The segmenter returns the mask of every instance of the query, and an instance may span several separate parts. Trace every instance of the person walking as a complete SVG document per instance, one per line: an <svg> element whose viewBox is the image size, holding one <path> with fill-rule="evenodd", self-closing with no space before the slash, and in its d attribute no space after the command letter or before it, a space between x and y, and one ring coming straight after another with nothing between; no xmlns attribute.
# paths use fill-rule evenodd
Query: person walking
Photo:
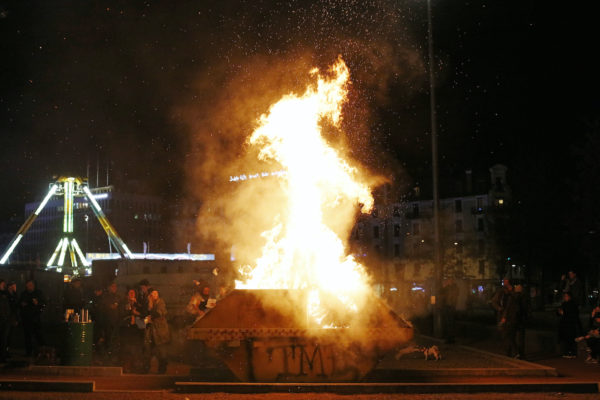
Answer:
<svg viewBox="0 0 600 400"><path fill-rule="evenodd" d="M167 312L166 304L160 296L158 290L151 287L148 291L148 311L147 322L144 339L144 372L149 372L152 358L154 355L158 361L158 373L163 375L166 371L168 362L167 353L167 346L171 339L170 332L166 316Z"/></svg>
<svg viewBox="0 0 600 400"><path fill-rule="evenodd" d="M20 311L24 334L25 348L25 355L29 357L33 356L34 346L34 339L36 347L43 346L45 344L42 332L41 315L46 303L42 292L36 288L35 282L30 278L25 284L25 290L22 292L19 300L20 304Z"/></svg>

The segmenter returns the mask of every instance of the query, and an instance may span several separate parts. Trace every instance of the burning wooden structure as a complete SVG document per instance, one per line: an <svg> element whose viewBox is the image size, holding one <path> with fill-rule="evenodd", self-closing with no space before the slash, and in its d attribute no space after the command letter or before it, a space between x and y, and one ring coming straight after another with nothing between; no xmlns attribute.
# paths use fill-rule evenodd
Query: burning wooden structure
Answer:
<svg viewBox="0 0 600 400"><path fill-rule="evenodd" d="M217 304L215 308L194 324L188 332L188 340L200 340L220 358L240 381L259 382L281 382L358 381L374 368L379 358L385 353L404 346L413 339L413 325L398 316L378 298L374 298L368 312L359 319L354 319L355 325L333 328L325 328L313 326L305 311L297 306L299 298L305 294L300 291L278 290L235 290Z"/></svg>

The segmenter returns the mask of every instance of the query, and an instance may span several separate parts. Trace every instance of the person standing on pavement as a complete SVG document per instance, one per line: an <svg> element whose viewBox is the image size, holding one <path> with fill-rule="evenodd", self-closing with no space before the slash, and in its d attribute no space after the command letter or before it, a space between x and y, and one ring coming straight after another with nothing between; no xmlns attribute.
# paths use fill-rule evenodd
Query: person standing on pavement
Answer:
<svg viewBox="0 0 600 400"><path fill-rule="evenodd" d="M496 321L499 325L508 302L509 297L512 292L513 288L508 278L504 278L502 282L502 286L498 289L490 300L490 304L496 313Z"/></svg>
<svg viewBox="0 0 600 400"><path fill-rule="evenodd" d="M577 305L581 312L581 308L585 306L585 295L583 285L581 281L577 276L576 272L571 269L568 273L568 278L564 292L571 292L572 299Z"/></svg>
<svg viewBox="0 0 600 400"><path fill-rule="evenodd" d="M102 312L105 318L105 349L109 357L112 357L117 351L119 333L118 331L120 319L119 317L120 313L119 305L121 304L121 299L117 291L117 284L113 281L108 287L106 292L102 295Z"/></svg>
<svg viewBox="0 0 600 400"><path fill-rule="evenodd" d="M63 296L63 312L68 309L73 309L77 314L83 308L84 304L83 297L83 293L81 285L81 278L73 278L70 283L68 283L65 289Z"/></svg>
<svg viewBox="0 0 600 400"><path fill-rule="evenodd" d="M0 363L6 362L7 356L7 343L8 331L10 327L10 317L11 311L9 298L8 293L6 286L6 282L2 279L0 279Z"/></svg>
<svg viewBox="0 0 600 400"><path fill-rule="evenodd" d="M577 276L576 271L570 270L567 275L568 275L567 285L565 291L571 292L572 300L577 306L580 313L585 305L585 297L584 288L581 280ZM583 327L579 318L577 321L577 328L579 333L583 332Z"/></svg>
<svg viewBox="0 0 600 400"><path fill-rule="evenodd" d="M124 372L138 372L141 368L141 357L143 350L143 340L145 325L142 315L141 306L137 300L136 295L136 289L130 288L127 293L127 297L123 303L120 334L121 344L120 355L122 362Z"/></svg>
<svg viewBox="0 0 600 400"><path fill-rule="evenodd" d="M21 321L23 326L25 346L25 356L30 357L34 354L34 339L36 346L44 346L45 343L42 332L41 315L46 303L42 292L36 288L35 282L30 278L25 284L25 290L22 292L19 300L20 306Z"/></svg>
<svg viewBox="0 0 600 400"><path fill-rule="evenodd" d="M102 309L102 300L104 291L101 285L95 283L93 290L93 292L88 302L88 306L91 319L93 322L93 330L94 352L99 353L102 346L103 346L105 338L105 316Z"/></svg>
<svg viewBox="0 0 600 400"><path fill-rule="evenodd" d="M9 303L10 309L9 325L6 334L4 341L6 345L6 353L7 357L11 357L10 351L14 338L14 334L19 323L19 296L17 292L17 287L16 282L9 282L7 289L7 295Z"/></svg>
<svg viewBox="0 0 600 400"><path fill-rule="evenodd" d="M501 318L500 325L502 328L503 337L505 344L506 356L516 358L523 358L525 354L525 327L529 312L529 308L526 296L523 293L523 286L520 284L515 284L509 297L505 308Z"/></svg>
<svg viewBox="0 0 600 400"><path fill-rule="evenodd" d="M159 294L158 290L150 287L148 301L148 311L147 322L144 339L144 346L145 372L149 372L152 357L156 356L158 363L158 373L163 374L166 372L168 360L167 355L167 346L171 339L170 332L166 316L167 312L166 304Z"/></svg>
<svg viewBox="0 0 600 400"><path fill-rule="evenodd" d="M141 307L140 307L143 312L142 317L145 317L148 307L148 301L150 284L148 280L144 278L138 284L138 291L136 295L136 298Z"/></svg>
<svg viewBox="0 0 600 400"><path fill-rule="evenodd" d="M557 311L560 318L559 321L559 341L563 358L576 358L577 354L577 348L575 338L579 336L580 333L579 328L580 324L577 304L573 300L570 292L565 292L563 295L563 301Z"/></svg>

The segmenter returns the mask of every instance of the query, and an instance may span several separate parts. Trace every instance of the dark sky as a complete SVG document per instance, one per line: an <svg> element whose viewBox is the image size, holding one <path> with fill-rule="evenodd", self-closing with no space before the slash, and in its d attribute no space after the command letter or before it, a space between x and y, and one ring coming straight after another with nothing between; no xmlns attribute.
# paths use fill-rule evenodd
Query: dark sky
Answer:
<svg viewBox="0 0 600 400"><path fill-rule="evenodd" d="M227 108L227 98L241 96L232 91L232 80L251 93L262 65L282 65L301 58L322 67L331 64L340 53L352 69L352 113L345 117L350 127L350 142L356 144L356 156L376 171L403 171L414 180L430 166L429 110L426 65L426 2L416 0L226 1L12 1L0 0L1 71L0 76L0 177L5 190L0 209L0 219L22 214L24 202L42 196L53 175L66 174L85 175L88 162L94 183L96 162L102 166L101 183L105 178L106 163L111 166L110 180L121 183L137 180L136 189L167 196L184 196L187 167L208 157L206 147L190 144L192 139L203 142L203 131L194 132L195 122L209 119L214 107ZM570 11L528 1L513 2L432 0L433 6L441 165L443 173L471 168L485 169L498 161L508 165L514 187L541 196L547 190L559 197L552 200L558 209L563 195L553 184L574 171L570 148L582 140L590 119L598 118L597 67L593 62L597 35L590 20L592 13ZM267 110L257 101L256 115ZM224 163L229 154L221 154Z"/></svg>

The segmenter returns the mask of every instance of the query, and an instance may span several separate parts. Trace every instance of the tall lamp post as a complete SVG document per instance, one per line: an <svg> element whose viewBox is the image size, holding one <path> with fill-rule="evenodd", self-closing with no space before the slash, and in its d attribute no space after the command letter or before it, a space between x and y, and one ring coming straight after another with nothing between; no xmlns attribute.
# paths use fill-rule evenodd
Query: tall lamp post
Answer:
<svg viewBox="0 0 600 400"><path fill-rule="evenodd" d="M434 337L441 337L443 334L443 323L440 300L442 277L442 269L440 243L439 195L438 190L438 156L437 133L437 122L435 92L435 82L433 50L432 15L431 4L431 0L427 0L428 41L428 60L430 95L430 113L431 133L432 155L433 199L434 244L434 281L432 298L433 312L433 319Z"/></svg>

